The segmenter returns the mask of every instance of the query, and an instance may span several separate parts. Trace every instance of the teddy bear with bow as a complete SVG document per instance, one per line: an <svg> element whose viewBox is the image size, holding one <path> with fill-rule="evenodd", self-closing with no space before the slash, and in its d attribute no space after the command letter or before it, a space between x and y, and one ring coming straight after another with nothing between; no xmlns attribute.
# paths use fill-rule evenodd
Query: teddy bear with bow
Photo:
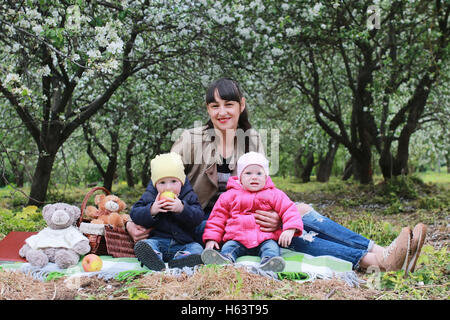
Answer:
<svg viewBox="0 0 450 320"><path fill-rule="evenodd" d="M75 225L82 212L78 207L64 203L47 204L42 210L42 215L48 226L38 233L27 238L25 243L19 251L19 255L27 260L32 266L44 267L50 262L54 262L60 269L65 269L78 263L81 255L87 254L91 249L88 238L81 233Z"/></svg>
<svg viewBox="0 0 450 320"><path fill-rule="evenodd" d="M118 197L114 195L107 195L101 194L95 196L94 200L95 204L98 208L91 206L86 207L86 216L92 219L90 223L99 224L109 224L115 227L124 227L125 222L130 220L130 216L127 214L121 214L120 212L124 210L127 206L125 202Z"/></svg>

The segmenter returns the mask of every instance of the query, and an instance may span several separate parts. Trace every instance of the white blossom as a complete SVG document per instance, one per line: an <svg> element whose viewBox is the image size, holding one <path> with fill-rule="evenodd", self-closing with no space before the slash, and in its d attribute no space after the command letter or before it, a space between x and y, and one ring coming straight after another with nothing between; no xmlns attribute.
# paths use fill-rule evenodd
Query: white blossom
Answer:
<svg viewBox="0 0 450 320"><path fill-rule="evenodd" d="M39 36L44 30L42 26L40 25L35 25L32 29L35 34Z"/></svg>
<svg viewBox="0 0 450 320"><path fill-rule="evenodd" d="M290 37L298 35L300 32L300 27L295 27L297 28L286 28L285 33L286 31L286 36Z"/></svg>
<svg viewBox="0 0 450 320"><path fill-rule="evenodd" d="M204 87L207 87L208 86L210 82L209 77L208 75L202 75L200 78L201 82Z"/></svg>
<svg viewBox="0 0 450 320"><path fill-rule="evenodd" d="M280 56L285 52L281 49L277 48L273 48L271 51L272 55L275 56Z"/></svg>
<svg viewBox="0 0 450 320"><path fill-rule="evenodd" d="M323 6L321 3L317 3L313 8L309 10L309 14L314 17L318 15Z"/></svg>
<svg viewBox="0 0 450 320"><path fill-rule="evenodd" d="M251 38L250 34L252 30L251 28L240 28L237 30L240 35L246 39L250 39Z"/></svg>
<svg viewBox="0 0 450 320"><path fill-rule="evenodd" d="M20 82L20 76L18 74L14 73L10 73L6 76L6 80L5 78L4 82L6 84L18 82Z"/></svg>
<svg viewBox="0 0 450 320"><path fill-rule="evenodd" d="M91 49L86 52L86 53L90 59L97 59L101 57L101 54L99 50L95 49Z"/></svg>
<svg viewBox="0 0 450 320"><path fill-rule="evenodd" d="M51 71L48 65L46 65L42 68L41 69L39 73L43 76L47 76L50 75Z"/></svg>
<svg viewBox="0 0 450 320"><path fill-rule="evenodd" d="M121 53L122 52L124 43L123 42L121 39L117 39L116 41L110 42L107 48L107 51L112 53L113 54Z"/></svg>

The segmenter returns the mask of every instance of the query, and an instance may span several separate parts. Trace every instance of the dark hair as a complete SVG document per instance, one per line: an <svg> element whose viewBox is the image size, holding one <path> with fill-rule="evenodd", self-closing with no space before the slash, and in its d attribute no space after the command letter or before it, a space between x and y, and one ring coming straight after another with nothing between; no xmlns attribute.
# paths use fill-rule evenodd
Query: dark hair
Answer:
<svg viewBox="0 0 450 320"><path fill-rule="evenodd" d="M230 101L235 101L241 103L243 96L242 92L239 85L237 81L227 78L222 78L217 80L210 84L207 90L205 100L207 105L208 104L216 101L214 96L216 89L219 95L223 100ZM246 131L252 127L248 119L248 113L246 107L240 114L238 121L238 127ZM211 120L209 120L206 125L210 128L213 128L213 124Z"/></svg>

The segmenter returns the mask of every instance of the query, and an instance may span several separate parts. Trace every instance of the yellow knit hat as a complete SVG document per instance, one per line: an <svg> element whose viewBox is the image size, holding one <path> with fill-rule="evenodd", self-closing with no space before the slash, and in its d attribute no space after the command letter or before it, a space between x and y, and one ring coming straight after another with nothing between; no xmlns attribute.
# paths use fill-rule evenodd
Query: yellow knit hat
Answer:
<svg viewBox="0 0 450 320"><path fill-rule="evenodd" d="M162 154L156 156L151 162L151 179L154 185L162 178L170 177L174 177L180 180L183 186L186 178L184 171L184 167L182 159L180 155L171 151L170 153Z"/></svg>

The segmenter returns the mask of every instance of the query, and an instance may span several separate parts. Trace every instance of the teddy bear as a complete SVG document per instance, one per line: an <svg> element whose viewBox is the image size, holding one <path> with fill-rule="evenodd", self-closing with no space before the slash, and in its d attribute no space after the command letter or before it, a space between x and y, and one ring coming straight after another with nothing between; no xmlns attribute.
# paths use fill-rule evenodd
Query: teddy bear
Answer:
<svg viewBox="0 0 450 320"><path fill-rule="evenodd" d="M109 224L115 227L122 228L124 227L125 222L130 220L130 216L127 214L121 214L119 213L127 207L126 203L118 197L114 195L107 195L101 194L95 196L94 201L98 208L91 206L86 207L86 216L92 219L90 223L99 224Z"/></svg>
<svg viewBox="0 0 450 320"><path fill-rule="evenodd" d="M57 203L53 204L49 204L43 207L42 212L43 217L48 226L38 233L27 238L24 244L19 251L19 255L27 260L32 266L44 267L50 262L54 262L60 269L65 269L78 263L81 255L87 254L91 249L88 238L81 233L75 225L82 212L78 207L64 203Z"/></svg>

